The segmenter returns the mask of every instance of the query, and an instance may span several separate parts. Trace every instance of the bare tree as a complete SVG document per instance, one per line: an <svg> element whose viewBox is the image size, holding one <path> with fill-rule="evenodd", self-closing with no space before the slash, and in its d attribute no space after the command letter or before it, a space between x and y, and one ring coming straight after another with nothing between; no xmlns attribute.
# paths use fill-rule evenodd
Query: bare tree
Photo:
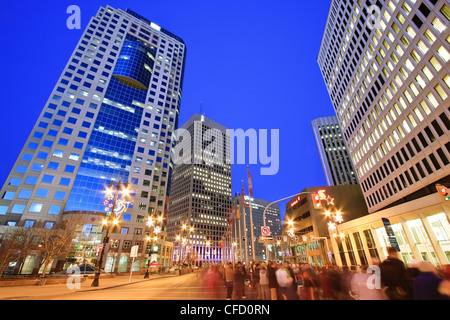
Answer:
<svg viewBox="0 0 450 320"><path fill-rule="evenodd" d="M59 228L53 229L46 229L44 228L39 230L40 243L41 257L41 263L44 267L41 279L45 278L46 273L49 266L54 260L61 257L65 257L70 249L77 227L81 219L81 216L74 216L62 222ZM40 284L43 284L42 280Z"/></svg>
<svg viewBox="0 0 450 320"><path fill-rule="evenodd" d="M21 252L21 248L20 229L16 228L7 228L3 234L0 243L0 278L3 274L3 273L7 268L10 262L17 261L19 257Z"/></svg>
<svg viewBox="0 0 450 320"><path fill-rule="evenodd" d="M37 235L37 228L18 227L14 227L16 228L15 232L16 238L18 242L17 245L20 251L18 255L17 260L19 262L19 266L18 273L20 274L26 259L31 252L37 248L36 244L35 239Z"/></svg>

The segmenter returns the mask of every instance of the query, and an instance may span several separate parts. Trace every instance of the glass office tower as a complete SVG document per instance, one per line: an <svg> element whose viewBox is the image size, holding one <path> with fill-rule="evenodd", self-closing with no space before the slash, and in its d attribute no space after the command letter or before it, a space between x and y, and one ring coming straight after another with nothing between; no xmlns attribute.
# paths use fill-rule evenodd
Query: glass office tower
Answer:
<svg viewBox="0 0 450 320"><path fill-rule="evenodd" d="M170 192L172 134L177 125L180 106L186 50L184 42L178 37L131 10L124 10L102 6L90 21L51 94L22 151L0 193L0 225L55 228L64 215L79 214L86 216L85 235L93 234L92 250L101 238L101 222L105 214L105 190L111 183L128 182L132 193L132 203L128 211L121 217L119 227L111 237L116 239L115 247L118 256L129 251L131 246L139 244L141 254L145 254L146 236L146 220L149 215L164 215Z"/></svg>
<svg viewBox="0 0 450 320"><path fill-rule="evenodd" d="M370 212L376 211L434 193L436 183L449 184L450 144L450 113L449 109L450 81L449 71L450 47L450 2L443 0L401 0L379 1L333 0L330 9L318 58L318 62L352 159Z"/></svg>

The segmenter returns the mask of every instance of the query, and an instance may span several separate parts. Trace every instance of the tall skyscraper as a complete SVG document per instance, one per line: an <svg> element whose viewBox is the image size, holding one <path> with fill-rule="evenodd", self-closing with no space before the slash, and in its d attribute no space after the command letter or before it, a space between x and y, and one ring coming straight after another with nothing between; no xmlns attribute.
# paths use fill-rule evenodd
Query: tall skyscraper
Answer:
<svg viewBox="0 0 450 320"><path fill-rule="evenodd" d="M221 236L229 230L232 202L230 137L226 127L211 120L200 114L195 114L177 130L177 140L174 149L174 155L175 163L172 184L171 202L168 213L168 239L174 242L177 260L192 263L217 263L227 258ZM182 229L184 224L187 229Z"/></svg>
<svg viewBox="0 0 450 320"><path fill-rule="evenodd" d="M278 238L282 236L282 223L280 213L280 207L278 202L267 208L265 218L265 225L270 228L271 236L274 240L271 246L266 247L265 244L258 241L262 235L261 228L264 226L263 215L266 208L271 202L266 200L258 199L252 197L251 199L247 196L243 197L246 207L244 211L241 195L237 194L233 199L233 204L236 209L239 202L239 214L232 226L232 240L236 245L236 256L238 260L250 262L253 258L251 239L251 229L253 227L255 256L255 260L260 261L268 259L274 260L277 255L277 249L274 244ZM253 226L251 223L249 206L251 201L252 208ZM265 250L271 250L269 253Z"/></svg>
<svg viewBox="0 0 450 320"><path fill-rule="evenodd" d="M170 190L172 133L177 126L181 97L186 49L184 42L172 33L130 10L125 11L108 6L100 9L89 22L40 115L0 194L0 224L14 226L44 226L49 228L61 221L63 214L81 214L86 217L88 234L94 233L94 242L88 241L91 247L101 242L101 222L105 214L105 190L111 183L128 182L133 196L133 204L121 218L117 233L111 235L111 239L116 239L116 254L129 252L131 246L136 244L145 248L146 219L149 214L163 215Z"/></svg>
<svg viewBox="0 0 450 320"><path fill-rule="evenodd" d="M327 186L343 185L358 184L357 176L348 152L339 124L337 117L333 116L331 117L325 117L316 119L311 122L312 128L326 180Z"/></svg>
<svg viewBox="0 0 450 320"><path fill-rule="evenodd" d="M333 0L331 6L318 58L319 65L353 162L370 212L375 211L436 192L435 183L449 183L450 143L449 97L450 93L449 60L450 42L450 8L447 0L430 1L426 0L412 1L407 0L391 1L353 1Z"/></svg>

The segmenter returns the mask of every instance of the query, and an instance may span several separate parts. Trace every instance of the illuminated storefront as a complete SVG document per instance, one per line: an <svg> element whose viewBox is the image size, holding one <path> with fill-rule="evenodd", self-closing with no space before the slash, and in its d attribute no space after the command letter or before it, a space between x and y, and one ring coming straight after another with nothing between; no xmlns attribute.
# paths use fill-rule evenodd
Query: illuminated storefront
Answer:
<svg viewBox="0 0 450 320"><path fill-rule="evenodd" d="M339 225L337 236L332 238L332 243L335 254L337 265L341 266L364 265L373 265L387 258L387 249L391 243L382 220L383 217L389 220L395 235L395 239L400 249L399 256L407 266L422 260L429 261L439 267L450 263L450 205L442 202L438 194L433 194L350 221Z"/></svg>

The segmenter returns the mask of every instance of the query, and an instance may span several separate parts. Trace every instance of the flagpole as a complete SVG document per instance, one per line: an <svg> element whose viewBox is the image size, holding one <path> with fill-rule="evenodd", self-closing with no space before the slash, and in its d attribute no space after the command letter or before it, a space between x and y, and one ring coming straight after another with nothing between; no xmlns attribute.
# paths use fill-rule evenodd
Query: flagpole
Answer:
<svg viewBox="0 0 450 320"><path fill-rule="evenodd" d="M242 261L243 258L242 253L242 236L241 223L241 219L239 216L238 226L239 236L238 234L239 238L239 261Z"/></svg>
<svg viewBox="0 0 450 320"><path fill-rule="evenodd" d="M244 234L245 242L244 240L245 252L245 258L246 266L248 266L248 248L246 243L248 242L247 233L246 217L244 193L244 181L242 180L242 202L243 212L244 222L243 220L244 226Z"/></svg>
<svg viewBox="0 0 450 320"><path fill-rule="evenodd" d="M236 262L237 252L238 245L237 247L238 241L237 242L238 238L237 236L238 234L237 223L236 225L237 215L237 207L236 205L236 209L234 217L234 239L233 243L236 243L236 249L233 245L233 268Z"/></svg>
<svg viewBox="0 0 450 320"><path fill-rule="evenodd" d="M255 247L254 242L255 244L254 237L254 228L252 210L252 205L251 198L253 194L252 189L252 184L250 176L249 167L247 164L249 183L249 204L250 218L251 232L252 250L252 259L255 260Z"/></svg>

